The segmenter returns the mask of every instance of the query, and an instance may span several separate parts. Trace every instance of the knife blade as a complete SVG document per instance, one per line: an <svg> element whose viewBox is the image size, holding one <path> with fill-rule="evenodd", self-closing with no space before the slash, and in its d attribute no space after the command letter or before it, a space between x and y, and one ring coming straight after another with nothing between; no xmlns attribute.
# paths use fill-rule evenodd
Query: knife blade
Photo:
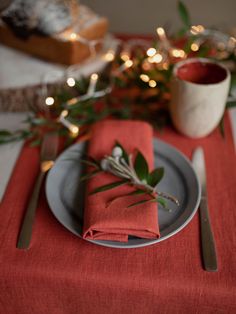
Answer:
<svg viewBox="0 0 236 314"><path fill-rule="evenodd" d="M204 270L213 272L218 270L216 249L214 237L211 226L209 211L208 207L207 192L207 183L205 162L203 147L199 147L194 150L192 158L192 164L194 169L198 176L201 187L201 191L200 210L199 209L200 215L201 237L201 245L203 261Z"/></svg>
<svg viewBox="0 0 236 314"><path fill-rule="evenodd" d="M32 233L33 224L39 196L40 191L43 180L46 174L52 167L55 159L57 155L58 139L58 135L45 135L42 142L40 158L40 172L38 176L27 208L25 214L21 228L17 244L17 248L22 249L28 249L30 244Z"/></svg>

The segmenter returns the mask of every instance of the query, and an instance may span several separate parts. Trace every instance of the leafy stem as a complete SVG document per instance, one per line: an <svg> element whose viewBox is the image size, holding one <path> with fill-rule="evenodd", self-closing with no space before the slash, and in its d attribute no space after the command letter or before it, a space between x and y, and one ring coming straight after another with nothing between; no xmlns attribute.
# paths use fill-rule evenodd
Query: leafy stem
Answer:
<svg viewBox="0 0 236 314"><path fill-rule="evenodd" d="M129 207L137 205L142 203L149 202L157 202L161 203L165 208L164 199L168 200L172 202L176 205L179 205L177 198L165 192L159 191L158 186L164 175L164 168L160 167L155 169L149 173L148 164L145 158L140 151L138 151L133 164L132 155L128 155L122 145L118 141L112 151L112 155L106 155L100 162L100 171L95 171L91 172L92 177L101 171L107 172L115 176L121 180L110 183L99 187L92 191L91 194L93 194L106 191L117 187L126 184L130 185L136 189L136 190L128 195L141 194L148 195L150 199L145 199L137 202L128 206ZM90 161L89 164L91 166L97 167L97 163L92 165ZM87 175L86 178L91 176Z"/></svg>

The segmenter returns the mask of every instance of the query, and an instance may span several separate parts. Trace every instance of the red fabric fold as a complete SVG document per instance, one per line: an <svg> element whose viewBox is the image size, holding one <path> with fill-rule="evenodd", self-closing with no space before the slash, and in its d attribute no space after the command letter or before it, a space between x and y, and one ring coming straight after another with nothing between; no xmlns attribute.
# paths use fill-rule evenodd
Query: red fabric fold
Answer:
<svg viewBox="0 0 236 314"><path fill-rule="evenodd" d="M119 180L114 176L108 173L101 173L89 180L87 184L86 202L84 216L84 222L83 237L87 239L111 240L115 241L128 242L128 236L134 236L142 238L157 238L160 236L158 224L157 203L144 203L133 207L127 208L127 206L145 198L143 195L130 196L125 195L135 189L127 185L122 186L106 191L91 195L88 194L98 187ZM149 166L149 170L153 169L154 163L152 139L153 139L153 132L151 126L145 122L137 121L129 121L105 120L94 125L88 150L88 154L98 160L102 159L104 155L110 155L116 141L119 141L127 152L134 154L138 149L145 157Z"/></svg>

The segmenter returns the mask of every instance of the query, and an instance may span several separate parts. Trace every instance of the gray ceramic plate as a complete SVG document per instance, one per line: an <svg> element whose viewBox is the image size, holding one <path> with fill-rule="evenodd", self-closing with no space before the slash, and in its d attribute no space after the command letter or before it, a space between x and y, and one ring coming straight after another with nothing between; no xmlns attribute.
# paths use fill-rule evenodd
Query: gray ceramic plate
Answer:
<svg viewBox="0 0 236 314"><path fill-rule="evenodd" d="M136 238L132 237L125 243L97 240L89 241L99 245L117 248L133 248L147 246L164 240L174 235L186 226L190 222L197 210L200 199L200 186L196 175L189 161L178 150L162 141L153 139L155 159L155 166L163 166L165 169L165 175L160 184L159 190L165 191L177 197L180 202L179 208L171 203L167 205L173 209L170 213L159 206L158 211L161 238L153 240ZM84 200L84 186L80 182L80 176L82 171L79 159L81 155L86 149L85 143L80 143L72 146L64 152L61 155L56 161L55 165L48 174L46 184L46 194L49 205L54 215L61 224L77 236L81 237L82 231Z"/></svg>

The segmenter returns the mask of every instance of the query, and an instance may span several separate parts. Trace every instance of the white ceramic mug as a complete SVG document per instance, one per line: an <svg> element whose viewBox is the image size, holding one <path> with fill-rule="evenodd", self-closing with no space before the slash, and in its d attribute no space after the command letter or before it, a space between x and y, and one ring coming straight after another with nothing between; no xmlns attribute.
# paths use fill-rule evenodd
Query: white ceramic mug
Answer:
<svg viewBox="0 0 236 314"><path fill-rule="evenodd" d="M190 58L176 64L173 71L173 75L171 85L171 94L170 113L174 125L178 131L187 136L194 138L204 137L213 131L219 123L223 115L230 86L230 74L229 70L218 63L209 59L199 58Z"/></svg>

